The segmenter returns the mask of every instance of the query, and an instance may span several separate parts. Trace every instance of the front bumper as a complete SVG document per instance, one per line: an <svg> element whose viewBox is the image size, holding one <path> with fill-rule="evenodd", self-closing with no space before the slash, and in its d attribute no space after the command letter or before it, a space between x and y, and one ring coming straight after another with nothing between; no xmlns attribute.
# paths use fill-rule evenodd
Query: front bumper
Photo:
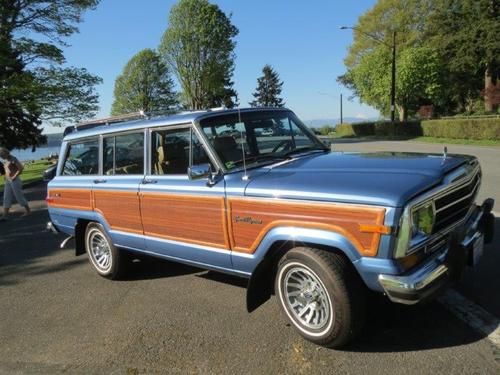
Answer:
<svg viewBox="0 0 500 375"><path fill-rule="evenodd" d="M491 212L494 203L493 199L487 199L481 206L477 206L474 212L465 224L453 231L446 244L422 264L402 275L379 275L378 280L390 300L394 302L406 304L415 304L433 296L447 286L453 281L459 279L466 265L471 265L476 263L482 252L482 242L487 243L492 242L494 227L494 217Z"/></svg>

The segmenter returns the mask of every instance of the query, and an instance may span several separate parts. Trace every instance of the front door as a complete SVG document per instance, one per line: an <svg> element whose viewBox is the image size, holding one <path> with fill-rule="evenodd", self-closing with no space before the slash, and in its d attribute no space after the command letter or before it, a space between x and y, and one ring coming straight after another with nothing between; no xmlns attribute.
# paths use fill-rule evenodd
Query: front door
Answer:
<svg viewBox="0 0 500 375"><path fill-rule="evenodd" d="M207 179L190 180L187 173L189 165L211 163L206 153L190 124L182 126L150 130L149 139L150 153L148 173L140 187L140 206L147 250L181 260L198 263L203 266L208 266L231 270L230 250L225 211L225 201L224 180L208 187Z"/></svg>

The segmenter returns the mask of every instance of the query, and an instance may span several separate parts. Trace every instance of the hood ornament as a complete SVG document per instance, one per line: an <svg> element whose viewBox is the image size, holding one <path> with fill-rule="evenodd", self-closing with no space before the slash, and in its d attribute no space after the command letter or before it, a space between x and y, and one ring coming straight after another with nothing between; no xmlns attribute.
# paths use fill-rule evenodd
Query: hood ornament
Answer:
<svg viewBox="0 0 500 375"><path fill-rule="evenodd" d="M444 145L443 155L443 159L446 159L447 157L448 150L446 145L445 147Z"/></svg>

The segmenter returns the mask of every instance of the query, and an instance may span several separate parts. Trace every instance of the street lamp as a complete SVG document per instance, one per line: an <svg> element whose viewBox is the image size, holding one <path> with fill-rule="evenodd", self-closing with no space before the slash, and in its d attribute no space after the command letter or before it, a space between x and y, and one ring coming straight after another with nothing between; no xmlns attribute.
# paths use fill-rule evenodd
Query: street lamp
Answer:
<svg viewBox="0 0 500 375"><path fill-rule="evenodd" d="M395 118L395 92L396 70L396 31L393 31L392 45L390 45L384 41L370 34L363 31L356 27L342 26L339 28L342 30L348 29L355 30L377 42L382 44L392 49L392 66L391 89L391 123L394 124Z"/></svg>

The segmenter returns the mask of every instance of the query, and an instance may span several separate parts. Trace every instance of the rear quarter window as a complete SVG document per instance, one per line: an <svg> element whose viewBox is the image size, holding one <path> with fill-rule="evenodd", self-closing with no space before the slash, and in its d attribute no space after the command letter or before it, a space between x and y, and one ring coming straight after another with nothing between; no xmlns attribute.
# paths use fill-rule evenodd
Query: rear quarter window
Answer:
<svg viewBox="0 0 500 375"><path fill-rule="evenodd" d="M62 170L61 175L67 176L80 175L97 175L99 172L99 165L98 161L99 155L99 148L98 139L93 140L88 140L69 144Z"/></svg>

